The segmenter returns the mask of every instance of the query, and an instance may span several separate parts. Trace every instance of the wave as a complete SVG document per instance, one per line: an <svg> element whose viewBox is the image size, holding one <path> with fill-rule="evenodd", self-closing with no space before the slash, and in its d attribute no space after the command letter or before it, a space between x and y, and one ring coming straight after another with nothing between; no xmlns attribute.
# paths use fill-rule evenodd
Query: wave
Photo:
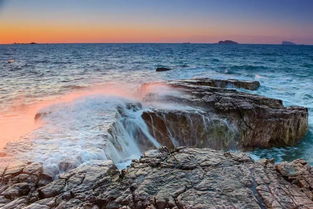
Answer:
<svg viewBox="0 0 313 209"><path fill-rule="evenodd" d="M52 99L48 99L28 105L23 104L12 106L10 110L0 116L0 127L1 131L8 130L2 134L7 137L6 144L4 151L10 156L23 161L38 162L43 163L46 172L54 177L63 172L76 167L81 164L94 160L112 160L119 168L123 168L129 164L132 159L139 158L140 155L149 148L161 147L160 145L150 134L147 126L141 117L143 107L140 103L143 97L155 90L152 86L147 85L139 90L119 84L111 84L109 85L93 87L82 90L76 90L68 94ZM15 128L17 124L23 129L19 130ZM143 146L144 142L148 146Z"/></svg>

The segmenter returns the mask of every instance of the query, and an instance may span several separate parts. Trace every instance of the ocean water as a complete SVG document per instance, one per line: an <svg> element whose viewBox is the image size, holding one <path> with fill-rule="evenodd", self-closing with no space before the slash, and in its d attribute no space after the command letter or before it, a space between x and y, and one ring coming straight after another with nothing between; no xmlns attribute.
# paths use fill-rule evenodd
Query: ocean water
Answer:
<svg viewBox="0 0 313 209"><path fill-rule="evenodd" d="M155 147L161 146L149 134L140 116L142 109L149 108L142 100L142 92L138 92L138 88L143 82L204 77L226 79L260 80L261 87L254 93L274 98L282 99L285 106L300 105L309 108L309 120L310 130L307 136L297 146L252 151L251 155L256 158L264 157L274 158L278 161L303 158L313 164L313 46L248 45L175 44L46 44L39 45L0 45L0 150L0 162L5 163L13 159L43 162L48 169L55 174L81 164L100 159L110 159L123 168L132 159L139 157L142 151L134 139L139 130L150 142ZM160 66L169 67L174 70L165 72L155 72L155 68ZM113 121L117 121L116 126L112 128ZM141 103L134 107L129 104Z"/></svg>

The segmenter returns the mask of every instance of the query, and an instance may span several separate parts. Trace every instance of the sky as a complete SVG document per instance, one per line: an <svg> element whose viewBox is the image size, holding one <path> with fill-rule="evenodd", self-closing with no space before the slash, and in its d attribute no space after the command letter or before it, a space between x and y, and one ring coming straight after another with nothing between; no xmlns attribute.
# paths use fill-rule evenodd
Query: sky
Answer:
<svg viewBox="0 0 313 209"><path fill-rule="evenodd" d="M0 0L0 43L28 42L49 43L148 43L152 42L171 43L191 42L200 43L214 43L220 40L230 39L243 43L264 43L268 44L279 43L284 40L292 41L301 44L313 44L313 0L50 0Z"/></svg>

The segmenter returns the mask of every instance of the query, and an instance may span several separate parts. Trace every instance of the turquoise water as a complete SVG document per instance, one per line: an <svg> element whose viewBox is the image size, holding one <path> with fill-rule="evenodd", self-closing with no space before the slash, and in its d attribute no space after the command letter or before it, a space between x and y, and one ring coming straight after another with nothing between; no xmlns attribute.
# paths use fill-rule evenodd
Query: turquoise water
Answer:
<svg viewBox="0 0 313 209"><path fill-rule="evenodd" d="M253 152L255 156L274 158L279 161L303 158L313 164L313 46L248 45L175 44L52 44L48 45L0 45L0 110L9 111L16 106L27 106L45 100L82 90L102 86L112 82L120 88L114 94L114 98L106 96L87 95L83 94L71 102L71 107L55 103L45 108L54 113L51 117L46 119L45 124L54 124L61 132L47 126L24 136L16 142L9 143L4 149L9 153L32 152L40 161L44 161L56 155L62 158L72 154L80 157L82 162L92 159L104 159L106 155L101 148L106 145L101 134L114 119L113 109L124 100L133 100L130 95L140 83L151 81L157 81L198 77L205 77L226 79L230 78L260 81L261 87L255 93L283 100L285 105L300 105L309 108L310 118L309 117L310 130L306 138L295 147L279 148L268 150L258 150ZM160 66L170 67L173 71L161 72L155 72L155 68ZM76 154L87 147L89 152ZM116 94L124 97L116 100ZM41 148L33 150L37 146Z"/></svg>

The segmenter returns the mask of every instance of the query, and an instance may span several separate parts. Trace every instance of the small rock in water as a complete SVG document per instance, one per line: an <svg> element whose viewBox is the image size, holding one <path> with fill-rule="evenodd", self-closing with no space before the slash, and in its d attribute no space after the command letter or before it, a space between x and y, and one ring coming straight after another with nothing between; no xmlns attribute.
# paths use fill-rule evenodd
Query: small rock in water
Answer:
<svg viewBox="0 0 313 209"><path fill-rule="evenodd" d="M173 69L162 67L158 67L157 69L156 67L156 72L160 72L169 71Z"/></svg>

